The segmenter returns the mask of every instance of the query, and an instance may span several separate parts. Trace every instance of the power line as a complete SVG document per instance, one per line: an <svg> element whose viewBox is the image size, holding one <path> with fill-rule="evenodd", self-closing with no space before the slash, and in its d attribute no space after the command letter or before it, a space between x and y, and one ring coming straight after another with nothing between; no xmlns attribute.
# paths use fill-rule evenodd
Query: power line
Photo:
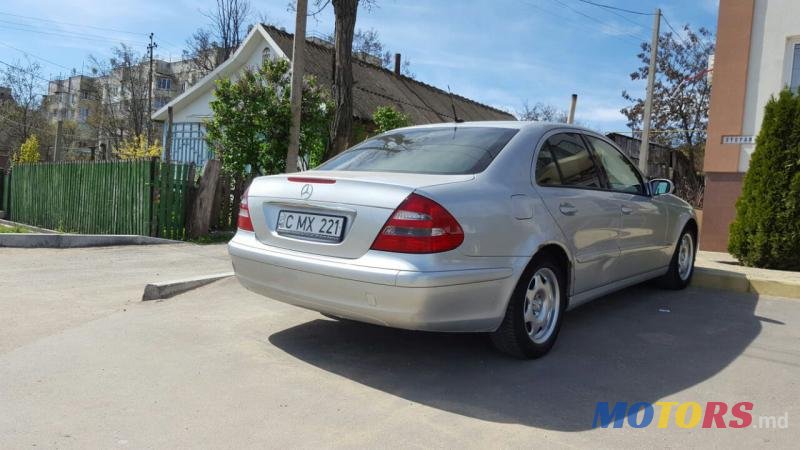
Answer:
<svg viewBox="0 0 800 450"><path fill-rule="evenodd" d="M618 8L603 5L592 2L582 0L578 0L585 3L603 8L607 12L613 14L618 17L630 23L638 26L647 30L651 30L651 27L642 24L634 20L633 20L617 11L635 13L630 11ZM652 16L652 13L648 14Z"/></svg>
<svg viewBox="0 0 800 450"><path fill-rule="evenodd" d="M680 39L682 43L688 47L692 47L691 43L687 42L683 37L671 24L665 15L662 12L662 16L666 24L678 39Z"/></svg>
<svg viewBox="0 0 800 450"><path fill-rule="evenodd" d="M637 11L616 7L611 5L603 4L587 0L578 0L578 1L595 6L611 10L621 11L626 13L639 15L646 16L651 16L655 14L649 13L645 12Z"/></svg>
<svg viewBox="0 0 800 450"><path fill-rule="evenodd" d="M136 41L125 39L112 39L107 36L103 36L77 32L66 30L48 31L37 29L35 25L16 22L3 20L0 20L0 23L12 24L16 26L9 26L7 25L3 27L5 29L28 32L59 37L65 37L98 42L108 42L111 40L118 41L137 46L146 45L146 43L142 41Z"/></svg>
<svg viewBox="0 0 800 450"><path fill-rule="evenodd" d="M10 16L15 17L39 21L71 26L75 26L81 28L87 28L96 29L102 31L110 31L134 35L144 37L147 33L124 30L87 25L54 20L45 18L15 14L4 12L0 12L0 15Z"/></svg>
<svg viewBox="0 0 800 450"><path fill-rule="evenodd" d="M11 26L6 25L3 28L11 30L63 37L78 39L95 42L103 42L116 41L133 46L145 46L148 42L128 39L119 37L113 38L96 34L84 33L72 30L60 29L51 29L43 30L36 24L22 22L18 22L0 19L0 23L10 24ZM107 29L108 28L86 26L85 28L99 28L97 29L122 33L133 34L140 36L145 33L139 33L127 32L123 30ZM181 51L181 48L173 44L162 39L171 49ZM58 23L64 23L66 22L51 21ZM28 18L28 16L20 16Z"/></svg>
<svg viewBox="0 0 800 450"><path fill-rule="evenodd" d="M665 15L662 12L662 16L666 24L674 34L682 43L688 47L692 47L697 46L690 41L687 41L671 24ZM703 40L704 51L709 49L714 46L712 43L704 39L700 39L700 37L698 34L698 40Z"/></svg>
<svg viewBox="0 0 800 450"><path fill-rule="evenodd" d="M589 19L602 25L606 27L614 27L609 23L576 9L560 0L553 0L557 3L563 7L568 9L574 13ZM620 35L609 34L615 37L621 38L625 37L639 45L641 41L633 39L634 36L640 39L644 39L644 38L633 33L627 32Z"/></svg>
<svg viewBox="0 0 800 450"><path fill-rule="evenodd" d="M575 23L572 19L564 16L560 14L556 13L537 4L523 1L527 5L549 14L562 20L566 23ZM598 32L625 42L633 42L632 38L630 41L623 39L626 37L631 37L627 35L621 35L609 34L605 32L601 29L596 27L592 27ZM636 40L637 45L640 43Z"/></svg>
<svg viewBox="0 0 800 450"><path fill-rule="evenodd" d="M54 66L62 68L68 70L72 70L72 68L67 67L60 64L39 56L33 54L13 46L2 41L0 41L0 45L7 47L20 52L28 56L38 59L47 63Z"/></svg>

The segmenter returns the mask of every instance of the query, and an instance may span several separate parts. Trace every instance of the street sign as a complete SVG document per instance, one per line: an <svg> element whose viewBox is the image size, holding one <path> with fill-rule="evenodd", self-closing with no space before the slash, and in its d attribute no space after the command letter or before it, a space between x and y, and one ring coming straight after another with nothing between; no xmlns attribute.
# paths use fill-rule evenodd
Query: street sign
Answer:
<svg viewBox="0 0 800 450"><path fill-rule="evenodd" d="M747 136L741 135L727 135L722 137L722 144L755 144L755 136L751 135Z"/></svg>

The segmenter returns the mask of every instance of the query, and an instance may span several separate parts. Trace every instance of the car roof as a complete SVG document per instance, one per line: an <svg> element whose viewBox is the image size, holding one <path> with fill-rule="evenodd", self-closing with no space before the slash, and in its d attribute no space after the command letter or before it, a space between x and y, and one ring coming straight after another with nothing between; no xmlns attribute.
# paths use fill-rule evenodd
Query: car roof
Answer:
<svg viewBox="0 0 800 450"><path fill-rule="evenodd" d="M524 130L536 130L544 132L554 129L573 129L576 131L596 133L598 132L584 127L559 122L527 121L474 121L470 122L448 122L419 125L401 128L398 130L435 128L454 127L458 128L477 127L487 127L504 128Z"/></svg>

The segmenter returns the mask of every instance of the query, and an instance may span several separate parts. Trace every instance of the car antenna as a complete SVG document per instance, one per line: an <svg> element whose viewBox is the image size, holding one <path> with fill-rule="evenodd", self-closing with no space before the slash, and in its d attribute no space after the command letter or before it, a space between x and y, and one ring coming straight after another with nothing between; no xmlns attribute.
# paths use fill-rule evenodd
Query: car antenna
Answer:
<svg viewBox="0 0 800 450"><path fill-rule="evenodd" d="M447 87L451 102L451 106L453 113L454 120L456 123L460 123L464 120L460 120L457 115L456 109L454 103L453 96L448 83Z"/></svg>

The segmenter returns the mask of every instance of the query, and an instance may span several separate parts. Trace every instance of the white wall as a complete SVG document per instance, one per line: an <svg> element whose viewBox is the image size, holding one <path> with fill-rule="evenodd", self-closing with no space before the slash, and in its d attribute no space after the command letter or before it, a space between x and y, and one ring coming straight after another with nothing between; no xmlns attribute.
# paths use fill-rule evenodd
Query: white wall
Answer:
<svg viewBox="0 0 800 450"><path fill-rule="evenodd" d="M182 122L201 122L210 118L212 114L209 103L213 99L213 95L215 84L212 82L199 87L197 91L192 93L191 100L182 103L177 107L173 108L173 122L177 123ZM258 35L254 36L256 42L245 48L247 54L243 55L243 60L238 64L234 64L221 75L228 76L234 80L238 79L241 72L245 67L257 68L262 64L262 53L265 47L270 47L270 55L274 58L278 55L280 51Z"/></svg>
<svg viewBox="0 0 800 450"><path fill-rule="evenodd" d="M742 128L742 135L757 135L760 129L766 104L770 97L777 94L790 83L793 44L800 42L800 0L756 0L755 4L748 69L748 79L746 89L744 114ZM739 169L742 173L747 170L754 145L741 145L739 159Z"/></svg>

